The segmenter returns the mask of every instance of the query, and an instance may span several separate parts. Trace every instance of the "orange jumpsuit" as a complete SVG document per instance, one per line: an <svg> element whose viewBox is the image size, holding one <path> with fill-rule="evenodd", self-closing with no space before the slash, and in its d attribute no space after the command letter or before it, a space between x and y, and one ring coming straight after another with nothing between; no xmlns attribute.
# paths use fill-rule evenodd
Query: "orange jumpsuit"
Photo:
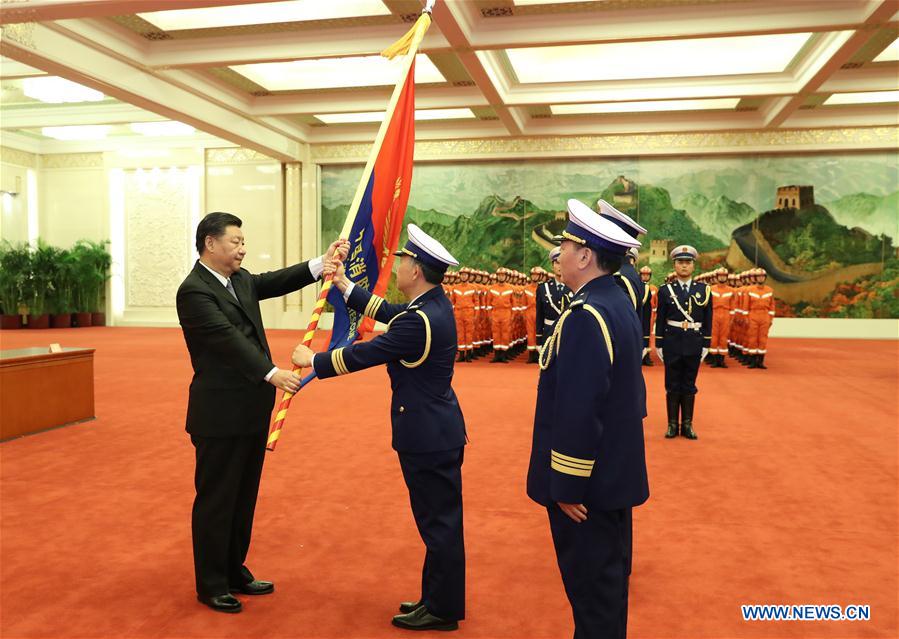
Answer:
<svg viewBox="0 0 899 639"><path fill-rule="evenodd" d="M456 326L457 332L458 350L467 351L473 349L473 344L476 290L473 284L467 283L460 283L453 286L453 301L455 309Z"/></svg>
<svg viewBox="0 0 899 639"><path fill-rule="evenodd" d="M713 319L711 343L709 350L709 354L727 354L727 350L732 311L734 300L734 289L726 284L716 283L710 287L711 291L713 307Z"/></svg>
<svg viewBox="0 0 899 639"><path fill-rule="evenodd" d="M766 355L768 335L775 313L773 289L766 285L757 285L748 288L748 330L746 342L747 352L751 355Z"/></svg>
<svg viewBox="0 0 899 639"><path fill-rule="evenodd" d="M514 289L510 284L498 282L490 285L490 305L492 309L491 324L494 350L508 350L511 343L511 334L513 314L512 310Z"/></svg>
<svg viewBox="0 0 899 639"><path fill-rule="evenodd" d="M536 324L536 300L537 284L529 284L524 287L525 305L525 322L527 337L527 349L530 351L537 351Z"/></svg>

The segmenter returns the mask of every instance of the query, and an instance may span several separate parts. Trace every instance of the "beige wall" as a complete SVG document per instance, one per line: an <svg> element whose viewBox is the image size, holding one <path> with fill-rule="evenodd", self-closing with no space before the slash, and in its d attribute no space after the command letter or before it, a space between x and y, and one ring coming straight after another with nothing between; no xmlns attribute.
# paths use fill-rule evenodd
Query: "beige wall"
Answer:
<svg viewBox="0 0 899 639"><path fill-rule="evenodd" d="M109 238L109 218L107 172L102 168L102 154L84 154L94 162L99 162L99 166L78 166L66 168L58 167L51 162L51 168L42 167L38 173L39 211L39 237L49 244L67 248L80 239L99 241ZM53 156L42 156L42 166L46 161Z"/></svg>
<svg viewBox="0 0 899 639"><path fill-rule="evenodd" d="M0 197L0 240L7 240L14 243L27 242L29 238L28 230L28 205L29 201L28 184L28 175L29 167L3 162L0 166L4 186L9 184L12 189L19 191L14 195L5 193Z"/></svg>

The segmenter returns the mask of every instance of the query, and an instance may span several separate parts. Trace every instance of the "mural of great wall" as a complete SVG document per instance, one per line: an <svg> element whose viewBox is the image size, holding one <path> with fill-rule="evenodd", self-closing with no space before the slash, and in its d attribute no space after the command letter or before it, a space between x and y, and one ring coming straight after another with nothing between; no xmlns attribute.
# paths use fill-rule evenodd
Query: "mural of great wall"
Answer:
<svg viewBox="0 0 899 639"><path fill-rule="evenodd" d="M778 303L778 316L899 318L899 216L899 162L896 153L840 157L728 158L721 159L556 161L468 164L416 165L406 222L414 222L446 244L463 264L491 270L503 265L525 271L536 264L547 266L545 257L552 238L566 223L565 201L573 196L593 206L600 197L613 203L647 228L639 263L652 265L656 283L671 269L667 255L675 243L690 243L699 250L701 271L722 266L738 271L758 265L766 269ZM358 167L325 167L322 172L322 239L331 238L341 226L360 171Z"/></svg>

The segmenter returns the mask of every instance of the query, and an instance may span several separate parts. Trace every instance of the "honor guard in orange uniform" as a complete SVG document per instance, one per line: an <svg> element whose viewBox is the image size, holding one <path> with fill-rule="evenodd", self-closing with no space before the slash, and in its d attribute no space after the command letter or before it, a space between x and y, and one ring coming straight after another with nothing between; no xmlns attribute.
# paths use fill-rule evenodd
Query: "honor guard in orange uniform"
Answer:
<svg viewBox="0 0 899 639"><path fill-rule="evenodd" d="M528 363L533 364L538 362L538 350L536 328L536 298L538 286L542 276L539 267L531 268L530 281L524 288L525 298L525 321L527 337Z"/></svg>
<svg viewBox="0 0 899 639"><path fill-rule="evenodd" d="M452 294L458 341L458 362L472 361L473 337L474 325L475 287L469 283L470 270L466 266L459 270L459 283L453 285Z"/></svg>
<svg viewBox="0 0 899 639"><path fill-rule="evenodd" d="M643 296L641 304L641 321L643 337L642 365L647 366L653 366L650 344L652 329L652 324L655 307L658 288L650 284L652 270L650 266L646 265L640 269L639 274L644 287Z"/></svg>
<svg viewBox="0 0 899 639"><path fill-rule="evenodd" d="M766 271L760 267L753 271L754 284L748 290L749 305L748 318L747 350L749 361L748 367L765 369L764 360L767 350L768 334L775 315L775 305L773 293L773 289L765 284L767 277Z"/></svg>
<svg viewBox="0 0 899 639"><path fill-rule="evenodd" d="M749 297L748 293L751 283L749 276L749 271L744 271L739 274L740 285L735 294L735 314L734 319L736 323L737 327L735 342L736 357L741 364L748 365L748 355L746 345L746 341L748 330Z"/></svg>
<svg viewBox="0 0 899 639"><path fill-rule="evenodd" d="M512 313L514 288L508 283L509 271L504 267L500 267L495 273L496 283L491 285L490 289L491 325L493 340L494 357L490 363L505 363L509 361L509 351L511 344Z"/></svg>
<svg viewBox="0 0 899 639"><path fill-rule="evenodd" d="M727 368L724 358L727 353L727 346L729 342L729 335L734 299L734 289L727 283L728 277L728 272L726 268L719 268L715 273L715 283L710 286L712 297L713 313L712 339L708 358L711 362L711 367Z"/></svg>

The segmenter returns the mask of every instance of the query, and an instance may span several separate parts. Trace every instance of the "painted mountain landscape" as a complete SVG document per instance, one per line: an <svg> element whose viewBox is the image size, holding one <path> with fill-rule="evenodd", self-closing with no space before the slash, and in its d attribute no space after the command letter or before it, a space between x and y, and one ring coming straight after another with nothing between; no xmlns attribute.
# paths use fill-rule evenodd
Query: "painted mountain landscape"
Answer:
<svg viewBox="0 0 899 639"><path fill-rule="evenodd" d="M416 164L405 222L414 222L445 244L463 265L492 270L502 265L524 271L537 264L547 267L546 256L552 237L565 226L565 202L573 196L593 206L601 197L646 226L640 264L651 264L656 284L671 269L666 253L674 243L688 243L699 249L701 270L724 266L737 271L757 265L766 268L778 302L778 316L885 318L899 318L899 155L895 152L838 156L722 158L577 160L439 164ZM361 166L322 167L321 188L322 241L331 240L341 227L361 173Z"/></svg>

